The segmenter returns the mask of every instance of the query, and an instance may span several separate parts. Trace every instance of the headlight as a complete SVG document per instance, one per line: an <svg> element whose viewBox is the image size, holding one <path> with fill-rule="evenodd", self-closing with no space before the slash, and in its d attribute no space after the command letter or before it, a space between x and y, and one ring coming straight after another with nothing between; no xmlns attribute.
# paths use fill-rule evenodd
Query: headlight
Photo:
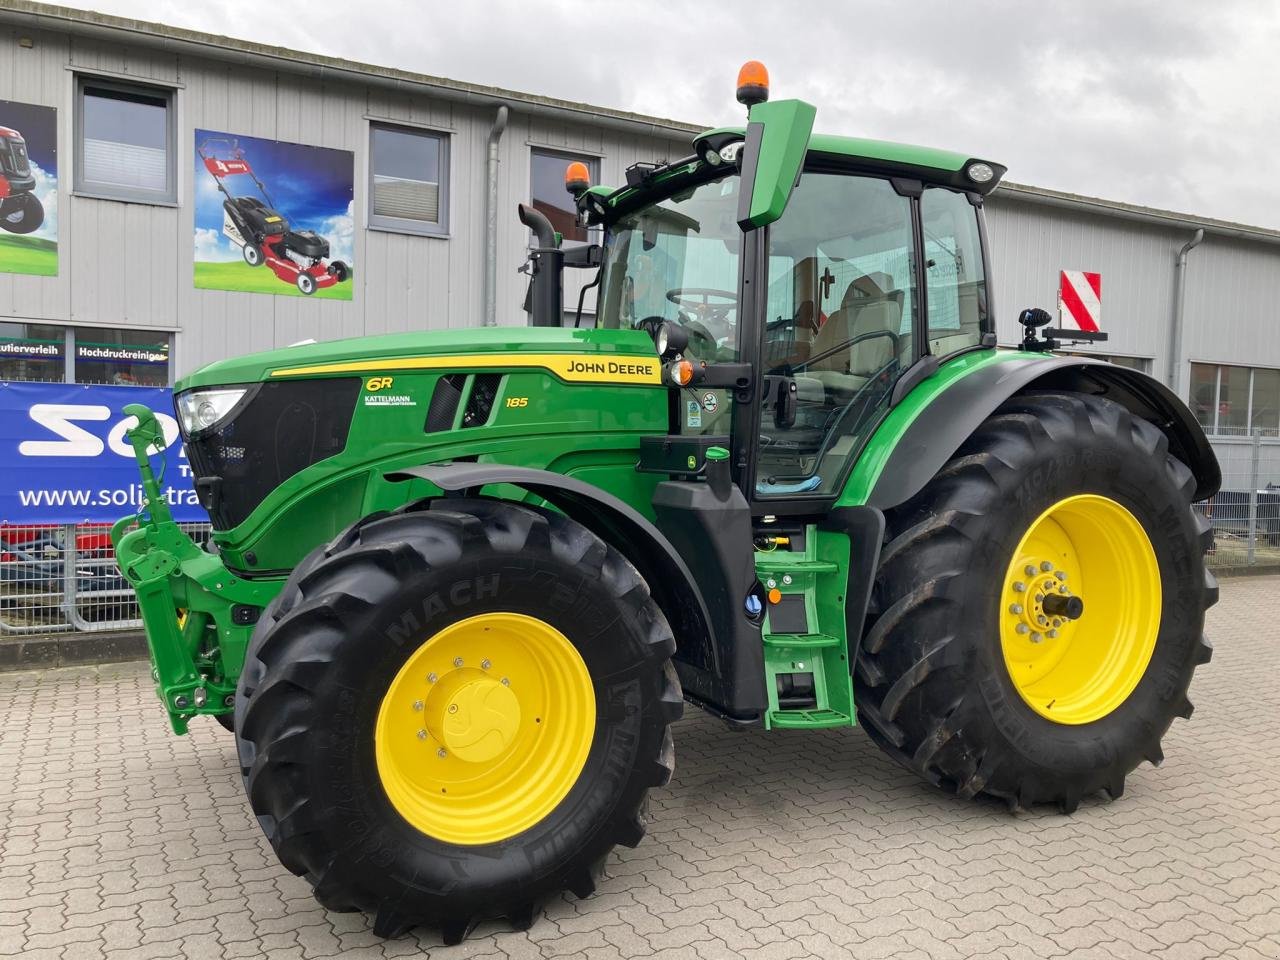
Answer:
<svg viewBox="0 0 1280 960"><path fill-rule="evenodd" d="M993 168L989 164L982 162L977 162L969 165L966 172L969 178L976 183L988 183L995 175Z"/></svg>
<svg viewBox="0 0 1280 960"><path fill-rule="evenodd" d="M247 392L247 388L229 388L191 391L180 395L177 399L177 408L184 434L188 436L211 427L218 423L234 408Z"/></svg>
<svg viewBox="0 0 1280 960"><path fill-rule="evenodd" d="M659 356L665 359L670 359L683 352L688 342L687 332L680 326L670 321L663 321L658 327L654 336L656 348Z"/></svg>

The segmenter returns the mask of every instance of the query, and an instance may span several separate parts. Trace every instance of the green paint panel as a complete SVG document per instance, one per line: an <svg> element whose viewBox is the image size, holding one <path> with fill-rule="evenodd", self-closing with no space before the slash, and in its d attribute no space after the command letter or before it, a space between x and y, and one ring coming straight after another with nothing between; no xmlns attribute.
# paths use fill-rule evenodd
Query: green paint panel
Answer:
<svg viewBox="0 0 1280 960"><path fill-rule="evenodd" d="M1019 351L991 349L969 352L943 363L936 373L913 389L882 421L863 449L837 501L837 506L860 505L866 502L888 459L908 428L923 410L945 393L948 388L961 378L992 363L1025 362L1040 356Z"/></svg>
<svg viewBox="0 0 1280 960"><path fill-rule="evenodd" d="M739 225L744 229L761 227L778 220L782 215L803 165L816 113L812 105L797 99L757 104L750 109L750 121L752 128L759 123L763 128L756 161L749 211L745 220L739 220ZM746 155L744 165L752 160Z"/></svg>

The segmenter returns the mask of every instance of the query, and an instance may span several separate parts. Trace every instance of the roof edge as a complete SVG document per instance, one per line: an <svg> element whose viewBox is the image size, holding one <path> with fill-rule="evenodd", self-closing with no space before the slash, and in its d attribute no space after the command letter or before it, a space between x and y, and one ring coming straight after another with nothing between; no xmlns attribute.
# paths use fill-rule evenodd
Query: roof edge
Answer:
<svg viewBox="0 0 1280 960"><path fill-rule="evenodd" d="M1097 214L1175 229L1203 230L1209 235L1270 244L1280 244L1280 230L1195 215L1011 182L1003 181L990 197L998 201L1006 199Z"/></svg>
<svg viewBox="0 0 1280 960"><path fill-rule="evenodd" d="M282 68L313 75L340 74L357 78L431 89L446 99L467 100L480 104L523 106L586 123L598 123L602 119L659 133L689 135L704 128L700 125L503 88L465 82L397 68L393 68L151 22L28 0L0 0L0 22L27 25L34 29L54 29L82 35L127 34L131 42L172 50L185 47L208 59L240 61L250 56L273 61Z"/></svg>

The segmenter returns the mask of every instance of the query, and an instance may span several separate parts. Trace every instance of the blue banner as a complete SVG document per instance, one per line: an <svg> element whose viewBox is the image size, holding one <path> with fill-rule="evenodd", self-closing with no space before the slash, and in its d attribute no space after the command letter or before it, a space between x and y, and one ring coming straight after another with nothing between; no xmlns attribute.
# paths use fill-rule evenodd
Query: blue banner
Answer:
<svg viewBox="0 0 1280 960"><path fill-rule="evenodd" d="M164 388L0 381L0 522L11 524L73 523L108 523L139 511L143 493L136 463L124 431L135 421L123 413L124 405L141 402L156 412L169 444L165 452L162 488L178 521L208 521L207 513L199 506L173 413L172 390Z"/></svg>

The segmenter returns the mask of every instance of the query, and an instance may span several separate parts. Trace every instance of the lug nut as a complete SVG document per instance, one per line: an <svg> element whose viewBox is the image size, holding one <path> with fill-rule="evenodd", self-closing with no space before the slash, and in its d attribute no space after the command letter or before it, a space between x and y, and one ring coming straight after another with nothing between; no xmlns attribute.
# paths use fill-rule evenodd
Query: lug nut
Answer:
<svg viewBox="0 0 1280 960"><path fill-rule="evenodd" d="M1058 631L1055 629L1050 629L1047 633L1048 638L1058 638Z"/></svg>
<svg viewBox="0 0 1280 960"><path fill-rule="evenodd" d="M1026 588L1024 583L1020 581L1015 581L1013 584L1013 590L1020 593L1025 591Z"/></svg>
<svg viewBox="0 0 1280 960"><path fill-rule="evenodd" d="M1025 566L1024 571L1028 577L1034 577L1037 571L1033 565L1029 564Z"/></svg>
<svg viewBox="0 0 1280 960"><path fill-rule="evenodd" d="M1053 628L1057 628L1062 626L1062 620L1059 618L1055 618L1053 621Z"/></svg>
<svg viewBox="0 0 1280 960"><path fill-rule="evenodd" d="M1027 625L1023 623L1017 624L1015 629L1018 634L1024 634L1028 633L1029 629Z"/></svg>
<svg viewBox="0 0 1280 960"><path fill-rule="evenodd" d="M1052 563L1048 561L1043 561L1040 566L1041 571L1046 572L1046 573L1051 571L1055 568Z"/></svg>
<svg viewBox="0 0 1280 960"><path fill-rule="evenodd" d="M437 756L442 759L447 757L447 752L445 748L441 747L437 750Z"/></svg>
<svg viewBox="0 0 1280 960"><path fill-rule="evenodd" d="M1047 625L1048 621L1044 615L1037 615L1037 622L1043 625Z"/></svg>
<svg viewBox="0 0 1280 960"><path fill-rule="evenodd" d="M1063 585L1058 588L1058 592L1063 595L1069 595L1069 587Z"/></svg>
<svg viewBox="0 0 1280 960"><path fill-rule="evenodd" d="M424 706L424 701L420 700L416 700L413 704L413 710L419 711L423 710Z"/></svg>
<svg viewBox="0 0 1280 960"><path fill-rule="evenodd" d="M427 675L427 682L432 684L436 683L438 679L438 675L433 672Z"/></svg>
<svg viewBox="0 0 1280 960"><path fill-rule="evenodd" d="M464 664L463 658L458 657L453 660L453 666L456 668L461 668Z"/></svg>
<svg viewBox="0 0 1280 960"><path fill-rule="evenodd" d="M1044 638L1040 633L1036 632L1032 633L1030 638L1032 643L1041 643Z"/></svg>
<svg viewBox="0 0 1280 960"><path fill-rule="evenodd" d="M506 686L510 686L509 678L504 677L501 680L502 685Z"/></svg>
<svg viewBox="0 0 1280 960"><path fill-rule="evenodd" d="M1036 603L1042 603L1044 599L1044 595L1040 593L1037 593L1034 598Z"/></svg>
<svg viewBox="0 0 1280 960"><path fill-rule="evenodd" d="M480 665L483 670L488 670L491 666L491 660L487 659L482 660Z"/></svg>
<svg viewBox="0 0 1280 960"><path fill-rule="evenodd" d="M1061 581L1066 581L1068 577L1067 573L1063 571L1057 571L1055 574L1056 578Z"/></svg>
<svg viewBox="0 0 1280 960"><path fill-rule="evenodd" d="M1021 604L1015 603L1009 606L1009 613L1016 615L1020 615L1025 611Z"/></svg>
<svg viewBox="0 0 1280 960"><path fill-rule="evenodd" d="M417 732L417 736L419 740L425 740L428 735L427 731L425 729L421 729Z"/></svg>
<svg viewBox="0 0 1280 960"><path fill-rule="evenodd" d="M459 708L456 703L449 705L448 709L448 713L452 714L456 714Z"/></svg>

